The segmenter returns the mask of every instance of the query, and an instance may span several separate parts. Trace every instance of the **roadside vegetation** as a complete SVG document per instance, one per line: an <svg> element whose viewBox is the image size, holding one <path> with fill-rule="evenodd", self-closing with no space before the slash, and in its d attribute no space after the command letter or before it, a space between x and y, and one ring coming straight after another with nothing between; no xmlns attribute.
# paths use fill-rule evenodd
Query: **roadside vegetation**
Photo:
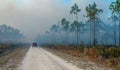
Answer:
<svg viewBox="0 0 120 70"><path fill-rule="evenodd" d="M23 35L20 31L20 30L17 29L10 26L4 25L5 24L1 25L0 26L0 70L17 70L14 68L18 68L16 67L21 63L22 59L25 55L29 47L28 44L25 43L25 39Z"/></svg>
<svg viewBox="0 0 120 70"><path fill-rule="evenodd" d="M88 59L96 63L117 69L118 70L120 69L120 32L120 10L120 2L119 0L115 0L117 1L111 3L108 7L110 9L111 13L111 14L108 18L109 23L104 21L102 16L102 20L101 18L101 14L105 13L103 12L105 11L100 8L99 8L95 2L86 6L85 11L87 13L82 15L84 16L79 16L82 10L83 11L77 3L74 4L68 12L73 18L74 16L74 21L70 22L72 21L67 20L65 17L61 19L61 21L56 24L53 24L48 31L46 31L45 35L41 35L36 38L36 41L42 44L47 44L44 46L47 46L49 48L55 49L59 51L64 52L71 55L79 57L84 58L88 57ZM82 17L86 20L80 21L79 17Z"/></svg>
<svg viewBox="0 0 120 70"><path fill-rule="evenodd" d="M29 48L28 45L23 44L25 45L19 45L21 44L15 46L18 48L14 48L14 50L8 50L1 54L0 55L0 70L17 70L18 67L21 63L23 59L23 58L27 52ZM20 47L18 47L18 46L19 46Z"/></svg>
<svg viewBox="0 0 120 70"><path fill-rule="evenodd" d="M10 26L4 25L5 24L1 25L0 26L0 54L8 50L14 50L12 49L19 47L17 46L22 46L20 45L24 43L24 37L22 33L21 34L20 30L17 29Z"/></svg>
<svg viewBox="0 0 120 70"><path fill-rule="evenodd" d="M120 49L118 46L117 48L113 46L112 48L112 46L110 47L98 46L94 47L82 46L82 45L77 47L73 45L65 45L67 46L63 45L56 45L50 44L52 45L48 44L50 45L42 45L47 48L49 49L47 50L51 49L53 52L54 50L58 52L54 52L56 53L59 52L71 55L75 57L79 58L83 60L87 60L85 61L89 60L96 63L97 64L102 66L103 67L112 68L116 68L114 69L119 70L120 68ZM58 56L60 56L59 54ZM67 58L69 58L68 56Z"/></svg>

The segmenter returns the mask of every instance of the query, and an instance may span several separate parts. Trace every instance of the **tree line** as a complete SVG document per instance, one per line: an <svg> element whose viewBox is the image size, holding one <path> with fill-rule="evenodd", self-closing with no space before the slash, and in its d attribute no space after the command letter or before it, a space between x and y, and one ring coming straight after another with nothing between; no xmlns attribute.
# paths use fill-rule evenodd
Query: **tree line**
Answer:
<svg viewBox="0 0 120 70"><path fill-rule="evenodd" d="M75 16L75 18L73 22L71 22L65 18L61 19L61 21L59 23L55 24L52 25L49 30L44 33L46 34L42 36L38 36L37 39L38 42L46 43L50 43L55 44L53 43L60 44L67 44L84 45L88 45L92 46L101 45L113 45L117 46L120 45L120 2L119 0L115 0L117 1L111 3L109 7L110 11L112 12L110 17L107 18L109 19L107 20L112 21L113 25L107 24L106 23L102 21L100 17L101 13L104 13L103 9L99 9L96 3L95 2L91 4L90 4L85 8L86 14L82 16L86 19L88 20L84 21L79 21L79 17L80 17L79 15L82 10L80 8L76 3L72 6L70 11L69 14Z"/></svg>
<svg viewBox="0 0 120 70"><path fill-rule="evenodd" d="M0 44L6 44L13 43L13 44L22 42L24 38L23 34L20 32L21 31L17 29L10 26L8 26L4 24L2 25L0 25Z"/></svg>

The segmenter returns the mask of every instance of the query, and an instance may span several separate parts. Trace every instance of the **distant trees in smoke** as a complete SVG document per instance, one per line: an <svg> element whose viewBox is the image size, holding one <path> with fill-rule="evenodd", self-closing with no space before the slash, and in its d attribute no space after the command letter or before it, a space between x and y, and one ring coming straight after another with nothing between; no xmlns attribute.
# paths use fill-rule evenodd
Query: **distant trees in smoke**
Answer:
<svg viewBox="0 0 120 70"><path fill-rule="evenodd" d="M19 43L23 41L24 37L22 33L19 32L21 31L10 26L8 26L4 24L2 25L0 25L0 43Z"/></svg>
<svg viewBox="0 0 120 70"><path fill-rule="evenodd" d="M118 30L119 36L119 46L120 44L120 0L116 0L116 1L111 3L109 7L109 8L112 12L112 17L114 24L114 36L116 35L116 28L115 30L116 24L117 19L118 17L119 27L119 32ZM116 42L116 37L114 37L114 38L115 44Z"/></svg>
<svg viewBox="0 0 120 70"><path fill-rule="evenodd" d="M85 19L88 19L85 21L79 21L78 17L79 19L78 12L79 14L81 10L82 11L76 3L71 7L70 14L74 14L75 16L75 20L72 22L71 22L65 18L64 18L57 24L53 24L49 30L47 31L46 31L45 35L39 36L37 37L37 41L41 43L46 43L59 44L67 44L84 45L94 45L92 46L99 45L118 45L120 41L119 41L118 37L119 39L119 30L120 30L118 26L117 22L120 17L120 12L118 11L120 8L120 6L119 7L118 4L120 5L120 2L119 0L116 1L118 2L115 2L111 3L110 8L111 12L112 10L112 16L108 19L112 19L113 22L110 23L113 23L114 21L114 26L106 23L102 21L100 17L100 13L104 13L103 10L98 8L96 4L97 3L89 4L85 9L86 13L87 14L83 15ZM43 41L44 39L44 42Z"/></svg>

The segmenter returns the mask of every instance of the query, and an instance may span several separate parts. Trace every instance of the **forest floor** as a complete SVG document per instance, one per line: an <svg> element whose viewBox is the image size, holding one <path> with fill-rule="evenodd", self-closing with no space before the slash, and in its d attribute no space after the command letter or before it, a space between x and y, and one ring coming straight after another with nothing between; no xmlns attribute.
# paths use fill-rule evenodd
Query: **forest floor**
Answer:
<svg viewBox="0 0 120 70"><path fill-rule="evenodd" d="M57 56L58 56L63 59L69 63L71 63L77 66L78 67L83 69L84 70L114 70L116 69L106 67L106 66L95 63L89 60L89 58L87 56L79 57L74 56L70 54L68 54L60 50L59 50L48 48L45 47L44 49L56 55Z"/></svg>
<svg viewBox="0 0 120 70"><path fill-rule="evenodd" d="M23 59L23 58L28 50L30 48L28 47L23 47L19 48L15 48L17 49L7 51L3 53L5 55L0 56L0 70L16 70L16 69L20 64Z"/></svg>

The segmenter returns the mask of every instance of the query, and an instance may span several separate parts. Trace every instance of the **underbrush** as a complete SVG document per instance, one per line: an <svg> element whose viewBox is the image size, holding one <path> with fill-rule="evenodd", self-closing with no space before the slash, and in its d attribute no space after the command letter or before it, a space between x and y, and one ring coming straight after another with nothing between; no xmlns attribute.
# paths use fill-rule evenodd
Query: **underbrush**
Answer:
<svg viewBox="0 0 120 70"><path fill-rule="evenodd" d="M17 48L24 47L22 46L27 46L29 44L0 44L0 54L8 50L13 50Z"/></svg>
<svg viewBox="0 0 120 70"><path fill-rule="evenodd" d="M29 46L24 44L23 46L23 44L19 44L19 46L17 43L15 46L14 44L14 49L5 51L6 52L2 53L4 55L0 56L0 70L6 70L6 68L9 70L18 70L16 68L19 66L22 60L29 48Z"/></svg>
<svg viewBox="0 0 120 70"><path fill-rule="evenodd" d="M112 68L110 67L117 69L115 70L120 70L120 47L108 46L110 47L106 46L108 47L104 46L100 45L101 46L94 46L94 47L79 45L81 46L69 45L60 45L48 44L50 45L45 45L47 48L54 49L68 54L81 58L90 60L98 64L103 65L107 67L109 67Z"/></svg>

